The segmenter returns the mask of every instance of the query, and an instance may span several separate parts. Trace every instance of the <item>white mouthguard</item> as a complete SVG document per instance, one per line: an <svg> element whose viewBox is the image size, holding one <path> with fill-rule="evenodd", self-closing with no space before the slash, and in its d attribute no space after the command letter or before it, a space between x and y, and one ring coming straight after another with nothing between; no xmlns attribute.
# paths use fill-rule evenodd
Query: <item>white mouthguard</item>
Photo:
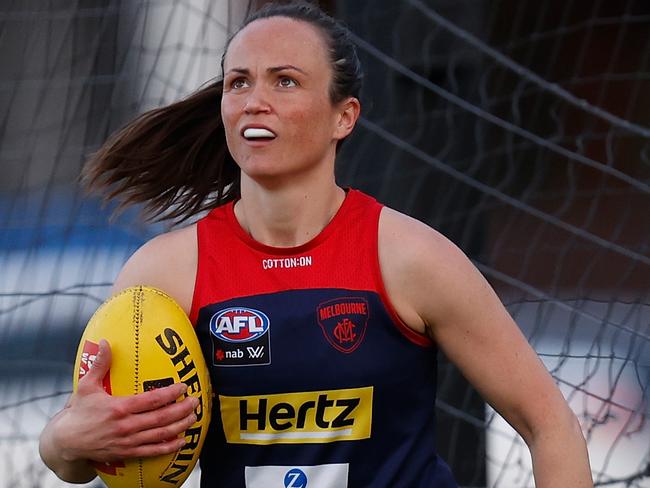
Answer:
<svg viewBox="0 0 650 488"><path fill-rule="evenodd" d="M275 138L276 136L275 134L267 129L261 128L248 128L243 133L244 137L248 139L265 138Z"/></svg>

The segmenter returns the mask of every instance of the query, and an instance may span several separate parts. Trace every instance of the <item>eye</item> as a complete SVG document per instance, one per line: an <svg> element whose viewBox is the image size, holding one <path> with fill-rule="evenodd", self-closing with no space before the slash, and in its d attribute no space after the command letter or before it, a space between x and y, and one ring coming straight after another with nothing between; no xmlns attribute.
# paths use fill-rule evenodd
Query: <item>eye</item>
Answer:
<svg viewBox="0 0 650 488"><path fill-rule="evenodd" d="M280 78L278 82L279 86L283 87L284 88L290 88L298 86L297 82L293 79L289 77L284 76Z"/></svg>
<svg viewBox="0 0 650 488"><path fill-rule="evenodd" d="M242 78L236 78L230 83L230 87L233 89L240 89L244 88L248 86L248 83L246 79Z"/></svg>

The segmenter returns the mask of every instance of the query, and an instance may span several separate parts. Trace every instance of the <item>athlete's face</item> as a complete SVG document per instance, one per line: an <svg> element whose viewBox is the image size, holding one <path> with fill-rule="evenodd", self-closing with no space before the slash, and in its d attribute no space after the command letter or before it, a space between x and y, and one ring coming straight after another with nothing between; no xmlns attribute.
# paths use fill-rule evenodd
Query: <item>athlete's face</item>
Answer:
<svg viewBox="0 0 650 488"><path fill-rule="evenodd" d="M282 17L273 17L252 22L235 36L224 59L224 89L221 108L228 146L233 157L245 174L254 179L266 179L304 172L333 160L337 141L351 132L340 127L346 124L344 109L346 101L336 105L331 103L329 95L332 73L325 43L319 31L308 23Z"/></svg>

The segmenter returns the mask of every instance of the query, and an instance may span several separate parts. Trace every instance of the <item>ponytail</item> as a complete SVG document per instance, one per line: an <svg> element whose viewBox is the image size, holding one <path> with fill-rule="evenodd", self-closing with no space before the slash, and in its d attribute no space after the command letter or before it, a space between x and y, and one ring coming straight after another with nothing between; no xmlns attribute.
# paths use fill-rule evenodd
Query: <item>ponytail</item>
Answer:
<svg viewBox="0 0 650 488"><path fill-rule="evenodd" d="M119 202L118 211L135 204L144 204L144 216L149 220L170 220L181 222L203 211L238 198L240 193L240 170L228 151L220 109L223 81L219 80L199 90L187 98L165 107L155 109L144 113L112 136L88 161L82 171L82 181L88 190L102 192L105 201L115 199Z"/></svg>

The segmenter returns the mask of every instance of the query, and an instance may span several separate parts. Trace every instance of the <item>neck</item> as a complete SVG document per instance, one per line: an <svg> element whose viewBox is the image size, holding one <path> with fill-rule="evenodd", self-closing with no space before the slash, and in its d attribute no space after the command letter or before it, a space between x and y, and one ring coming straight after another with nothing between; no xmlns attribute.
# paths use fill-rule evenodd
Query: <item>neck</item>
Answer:
<svg viewBox="0 0 650 488"><path fill-rule="evenodd" d="M339 209L345 197L345 191L336 185L333 174L327 182L321 180L312 185L304 181L299 184L284 185L280 187L269 188L261 185L242 174L241 198L235 205L235 215L241 226L257 241L263 244L275 247L295 247L306 243L318 235L331 220Z"/></svg>

